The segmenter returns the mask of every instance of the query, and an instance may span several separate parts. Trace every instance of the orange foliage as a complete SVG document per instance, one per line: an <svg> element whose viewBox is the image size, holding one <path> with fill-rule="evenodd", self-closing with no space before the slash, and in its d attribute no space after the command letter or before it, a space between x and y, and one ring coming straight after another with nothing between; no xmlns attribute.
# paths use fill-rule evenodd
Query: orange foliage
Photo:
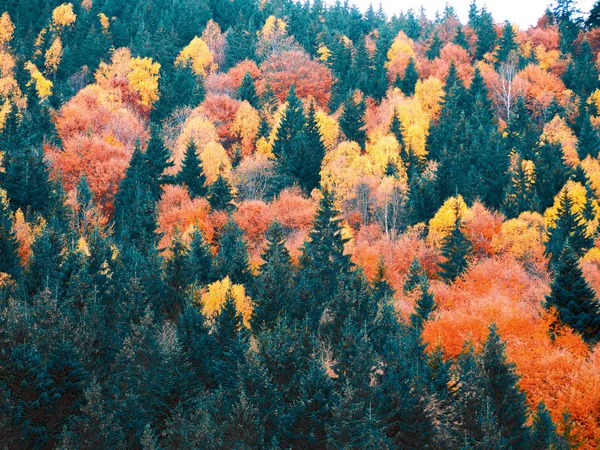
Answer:
<svg viewBox="0 0 600 450"><path fill-rule="evenodd" d="M262 201L256 200L252 200L241 203L238 207L233 216L238 225L243 231L248 242L251 262L252 265L259 265L261 261L260 256L263 247L266 241L264 235L267 230L274 219L274 213L271 207Z"/></svg>
<svg viewBox="0 0 600 450"><path fill-rule="evenodd" d="M207 92L211 94L225 94L230 96L234 96L239 88L246 73L249 73L255 80L260 77L261 72L255 62L248 60L242 61L225 73L212 73L206 78L205 85Z"/></svg>
<svg viewBox="0 0 600 450"><path fill-rule="evenodd" d="M176 228L181 232L184 240L188 240L194 226L199 227L208 243L214 239L215 232L214 225L210 215L210 206L207 200L203 198L191 199L186 188L180 186L168 185L164 187L163 195L158 205L158 231L164 234L160 243L159 247L166 248L169 244Z"/></svg>
<svg viewBox="0 0 600 450"><path fill-rule="evenodd" d="M525 32L526 39L532 43L534 47L540 46L544 46L547 51L552 50L556 50L559 48L560 38L557 25L553 25L548 27L537 27L531 28Z"/></svg>
<svg viewBox="0 0 600 450"><path fill-rule="evenodd" d="M263 77L259 84L259 91L263 90L268 82L280 101L284 101L291 86L294 85L298 96L304 99L313 98L325 110L329 101L331 88L333 83L333 76L327 67L314 60L305 52L301 50L291 50L286 52L271 54L261 66Z"/></svg>
<svg viewBox="0 0 600 450"><path fill-rule="evenodd" d="M124 103L121 90L115 89L106 90L97 85L90 85L83 89L60 109L55 118L57 133L63 145L61 150L54 147L46 146L45 151L55 174L60 173L66 190L73 189L84 172L96 200L104 213L110 214L113 208L112 201L127 167L136 142L139 140L143 142L148 138L142 118Z"/></svg>
<svg viewBox="0 0 600 450"><path fill-rule="evenodd" d="M501 231L503 223L503 217L497 213L488 210L485 206L476 201L470 209L472 213L471 217L464 220L464 230L473 247L474 255L478 257L490 256L494 255L495 250L492 244L493 240Z"/></svg>
<svg viewBox="0 0 600 450"><path fill-rule="evenodd" d="M312 199L305 198L298 190L292 189L286 189L280 193L279 197L270 204L274 217L282 226L287 236L287 246L293 258L297 258L300 253L300 248L303 244L311 227L316 210L316 202Z"/></svg>
<svg viewBox="0 0 600 450"><path fill-rule="evenodd" d="M443 81L448 74L451 62L453 62L456 67L458 75L467 87L470 86L471 81L474 71L471 61L471 56L464 48L456 44L450 43L443 47L440 53L440 57L430 61L425 58L420 58L418 62L419 71L422 78L434 77Z"/></svg>
<svg viewBox="0 0 600 450"><path fill-rule="evenodd" d="M226 95L208 95L203 103L201 104L200 109L215 126L219 137L224 145L226 146L235 140L235 134L231 128L231 125L240 106L241 102Z"/></svg>
<svg viewBox="0 0 600 450"><path fill-rule="evenodd" d="M561 105L566 106L571 105L573 95L572 91L567 90L559 77L542 69L539 65L531 64L519 73L519 77L523 79L525 84L525 91L528 104L534 114L541 116L555 97Z"/></svg>
<svg viewBox="0 0 600 450"><path fill-rule="evenodd" d="M36 223L26 221L21 210L20 209L15 212L13 226L19 245L18 253L23 264L27 263L32 254L31 246L36 238L42 231L46 223L44 219L39 218Z"/></svg>

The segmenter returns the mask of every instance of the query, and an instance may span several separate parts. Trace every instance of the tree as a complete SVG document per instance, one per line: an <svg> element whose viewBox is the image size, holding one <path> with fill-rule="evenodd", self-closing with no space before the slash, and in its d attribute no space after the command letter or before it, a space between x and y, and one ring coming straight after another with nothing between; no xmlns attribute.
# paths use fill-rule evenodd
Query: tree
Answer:
<svg viewBox="0 0 600 450"><path fill-rule="evenodd" d="M191 140L187 147L183 162L180 170L176 177L178 183L186 186L191 198L203 197L207 195L206 178L203 172L202 163L198 155L196 146L193 140Z"/></svg>
<svg viewBox="0 0 600 450"><path fill-rule="evenodd" d="M485 392L491 401L491 404L498 427L500 433L510 448L526 448L528 437L528 430L526 426L528 415L528 410L525 393L518 386L519 377L516 373L515 364L508 362L505 352L506 344L500 340L495 324L491 324L488 337L484 344L480 357L482 369L485 375Z"/></svg>
<svg viewBox="0 0 600 450"><path fill-rule="evenodd" d="M265 261L256 280L256 296L251 320L252 330L256 333L264 329L268 330L273 329L278 320L287 315L287 310L291 309L291 305L295 288L295 270L285 243L282 226L276 221L269 229L266 234L267 246L261 257Z"/></svg>
<svg viewBox="0 0 600 450"><path fill-rule="evenodd" d="M568 448L568 444L566 445L556 431L556 427L548 410L544 403L540 402L537 406L533 419L531 427L531 433L528 445L531 448L558 448L556 449Z"/></svg>
<svg viewBox="0 0 600 450"><path fill-rule="evenodd" d="M363 101L357 102L352 94L346 100L342 114L339 120L339 124L342 131L349 141L353 141L358 143L363 150L365 148L366 138L365 123L363 118L365 106Z"/></svg>
<svg viewBox="0 0 600 450"><path fill-rule="evenodd" d="M19 246L13 226L13 222L12 215L10 211L8 201L4 192L0 191L0 272L8 274L16 278L21 274L21 268L18 251Z"/></svg>
<svg viewBox="0 0 600 450"><path fill-rule="evenodd" d="M320 172L322 163L326 150L317 120L314 104L311 104L308 113L304 130L304 151L301 158L297 158L292 174L296 174L300 185L305 193L309 194L320 185Z"/></svg>
<svg viewBox="0 0 600 450"><path fill-rule="evenodd" d="M256 91L256 87L253 79L250 72L246 72L238 90L238 98L242 101L247 101L254 109L259 109L260 105L260 99Z"/></svg>
<svg viewBox="0 0 600 450"><path fill-rule="evenodd" d="M547 308L556 308L558 319L563 323L568 325L583 336L590 343L596 342L600 337L600 306L597 300L596 295L583 276L576 254L567 242L565 247L556 265L555 276L551 286L551 292L546 298L545 304Z"/></svg>
<svg viewBox="0 0 600 450"><path fill-rule="evenodd" d="M228 180L227 180L221 172L215 182L211 184L208 190L208 199L212 209L219 211L230 211L236 208L232 202L234 198L232 192L232 188Z"/></svg>
<svg viewBox="0 0 600 450"><path fill-rule="evenodd" d="M498 49L496 54L497 66L508 61L511 54L511 52L515 52L518 48L516 40L516 36L512 25L507 21L503 27L502 34L498 43Z"/></svg>
<svg viewBox="0 0 600 450"><path fill-rule="evenodd" d="M536 189L536 174L535 167L531 161L524 161L518 154L514 153L511 156L511 164L509 169L510 183L506 188L503 209L505 213L508 217L517 218L522 212L529 211L535 211L539 210L539 200Z"/></svg>
<svg viewBox="0 0 600 450"><path fill-rule="evenodd" d="M403 292L407 293L420 286L422 279L426 276L416 256L412 259L407 278L403 286Z"/></svg>
<svg viewBox="0 0 600 450"><path fill-rule="evenodd" d="M213 261L214 274L216 279L220 280L226 277L230 278L232 283L237 284L245 284L251 281L252 275L250 271L247 246L242 231L233 219L229 218L218 240L218 251Z"/></svg>
<svg viewBox="0 0 600 450"><path fill-rule="evenodd" d="M405 95L410 97L414 95L417 82L418 82L419 76L414 58L411 58L405 70L404 76L399 86L402 91Z"/></svg>
<svg viewBox="0 0 600 450"><path fill-rule="evenodd" d="M578 127L579 129L577 147L577 152L580 160L584 160L589 155L594 158L598 157L600 150L600 137L594 128L590 119L589 108L582 105L578 119Z"/></svg>
<svg viewBox="0 0 600 450"><path fill-rule="evenodd" d="M206 285L214 281L213 274L213 255L209 245L204 238L202 231L197 227L195 227L191 235L191 240L189 250L187 254L186 269L188 278L190 282L202 286Z"/></svg>
<svg viewBox="0 0 600 450"><path fill-rule="evenodd" d="M472 249L470 241L466 237L462 229L462 221L458 209L455 213L455 220L454 225L449 234L442 239L441 255L444 259L443 262L437 263L440 269L439 273L442 278L448 282L452 282L466 271L468 266Z"/></svg>
<svg viewBox="0 0 600 450"><path fill-rule="evenodd" d="M150 138L148 142L145 154L145 158L150 185L149 186L155 200L159 200L161 193L161 185L167 182L163 175L166 170L174 165L170 152L166 147L161 136L161 132L157 125L151 125L151 131Z"/></svg>
<svg viewBox="0 0 600 450"><path fill-rule="evenodd" d="M440 52L443 46L443 42L440 38L438 30L435 30L431 42L426 52L425 51L425 55L429 60L433 60L440 56Z"/></svg>
<svg viewBox="0 0 600 450"><path fill-rule="evenodd" d="M436 306L433 294L430 290L428 279L425 277L421 277L419 288L420 288L421 294L416 303L414 312L410 317L411 323L416 330L421 330L426 322L430 319L430 315L436 310Z"/></svg>

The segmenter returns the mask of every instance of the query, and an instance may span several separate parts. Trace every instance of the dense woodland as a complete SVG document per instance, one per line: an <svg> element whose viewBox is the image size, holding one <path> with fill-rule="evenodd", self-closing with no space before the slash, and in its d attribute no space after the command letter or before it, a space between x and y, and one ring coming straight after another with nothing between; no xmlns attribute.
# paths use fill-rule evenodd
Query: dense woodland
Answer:
<svg viewBox="0 0 600 450"><path fill-rule="evenodd" d="M0 448L11 449L531 449L600 449L600 141L600 2L590 11L579 11L573 0L559 0L528 30L495 21L485 8L473 2L466 24L448 7L433 19L413 10L391 18L373 7L364 12L346 3L239 0L1 0L0 15Z"/></svg>

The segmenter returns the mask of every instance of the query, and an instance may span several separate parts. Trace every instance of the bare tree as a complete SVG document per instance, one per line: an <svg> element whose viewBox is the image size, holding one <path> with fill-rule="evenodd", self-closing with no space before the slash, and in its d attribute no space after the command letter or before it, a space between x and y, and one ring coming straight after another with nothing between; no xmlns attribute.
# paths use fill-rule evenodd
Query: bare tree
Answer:
<svg viewBox="0 0 600 450"><path fill-rule="evenodd" d="M518 64L516 51L512 51L509 56L508 60L500 65L498 72L498 77L492 85L492 89L495 102L498 106L500 110L500 116L507 121L510 119L511 111L518 98L525 94L525 82L518 75Z"/></svg>

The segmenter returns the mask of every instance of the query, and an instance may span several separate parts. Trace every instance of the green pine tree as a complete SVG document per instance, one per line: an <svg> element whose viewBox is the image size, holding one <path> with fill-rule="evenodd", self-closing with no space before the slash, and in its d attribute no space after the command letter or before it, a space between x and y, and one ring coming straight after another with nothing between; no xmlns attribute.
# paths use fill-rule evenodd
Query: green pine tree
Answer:
<svg viewBox="0 0 600 450"><path fill-rule="evenodd" d="M202 286L209 284L213 281L213 255L209 245L206 241L201 230L195 226L191 236L191 240L186 262L187 277L190 283Z"/></svg>
<svg viewBox="0 0 600 450"><path fill-rule="evenodd" d="M512 52L514 52L518 49L518 45L516 41L516 35L514 31L513 26L507 21L503 27L502 34L498 43L498 49L496 53L496 59L498 65L508 61L510 56Z"/></svg>
<svg viewBox="0 0 600 450"><path fill-rule="evenodd" d="M404 76L400 84L400 88L405 95L410 97L414 95L419 76L414 58L411 58L405 70Z"/></svg>
<svg viewBox="0 0 600 450"><path fill-rule="evenodd" d="M218 240L218 251L213 261L213 266L215 278L220 280L228 276L234 284L245 284L251 282L252 276L249 265L249 260L247 244L242 231L234 220L230 218L223 229Z"/></svg>
<svg viewBox="0 0 600 450"><path fill-rule="evenodd" d="M260 98L257 93L255 84L250 72L246 72L238 90L238 98L242 101L248 101L249 104L257 110L260 106Z"/></svg>
<svg viewBox="0 0 600 450"><path fill-rule="evenodd" d="M441 254L444 259L443 262L437 263L440 269L439 274L445 281L449 283L453 282L465 272L469 263L472 250L471 244L465 235L462 229L462 221L457 210L455 218L455 222L453 227L448 235L444 237L442 241Z"/></svg>
<svg viewBox="0 0 600 450"><path fill-rule="evenodd" d="M7 199L4 193L0 191L0 272L8 274L15 278L19 276L21 272L21 268L18 250L19 246L13 226L13 220Z"/></svg>
<svg viewBox="0 0 600 450"><path fill-rule="evenodd" d="M216 181L209 186L208 191L208 199L212 209L219 211L231 211L236 208L232 202L234 198L232 192L232 188L228 180L220 173Z"/></svg>
<svg viewBox="0 0 600 450"><path fill-rule="evenodd" d="M425 53L425 55L429 60L433 60L439 57L441 50L443 46L443 42L440 37L438 31L436 30L433 35L431 42Z"/></svg>
<svg viewBox="0 0 600 450"><path fill-rule="evenodd" d="M190 195L192 198L203 197L207 195L206 178L203 172L202 162L198 156L197 148L193 140L191 140L186 149L185 155L179 172L176 177L176 181L180 184L186 186Z"/></svg>
<svg viewBox="0 0 600 450"><path fill-rule="evenodd" d="M365 147L367 136L366 135L364 117L364 109L365 111L364 101L356 102L354 96L350 95L344 104L344 108L341 116L339 120L339 125L347 140L357 142L363 150Z"/></svg>

